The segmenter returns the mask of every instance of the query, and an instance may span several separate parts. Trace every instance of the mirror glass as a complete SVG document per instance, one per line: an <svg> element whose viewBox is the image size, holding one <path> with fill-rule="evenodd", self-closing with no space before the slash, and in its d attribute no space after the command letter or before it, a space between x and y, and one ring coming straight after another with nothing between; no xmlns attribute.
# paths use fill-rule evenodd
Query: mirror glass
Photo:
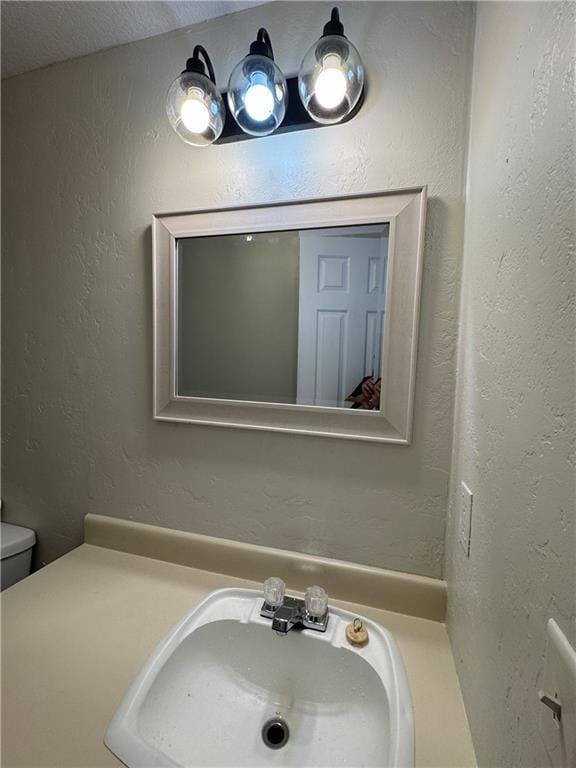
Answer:
<svg viewBox="0 0 576 768"><path fill-rule="evenodd" d="M384 326L389 224L177 239L177 396L338 408L353 408L377 412L380 407L380 388Z"/></svg>

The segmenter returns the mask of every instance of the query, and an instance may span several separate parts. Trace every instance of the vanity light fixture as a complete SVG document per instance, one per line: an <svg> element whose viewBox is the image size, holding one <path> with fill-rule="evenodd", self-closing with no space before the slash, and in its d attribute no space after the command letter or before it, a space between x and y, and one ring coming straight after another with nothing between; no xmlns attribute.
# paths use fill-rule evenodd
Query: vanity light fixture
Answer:
<svg viewBox="0 0 576 768"><path fill-rule="evenodd" d="M302 61L298 77L299 93L303 104L310 116L319 123L332 124L340 122L352 112L362 96L364 87L364 69L359 52L344 34L344 28L337 8L333 8L330 21L324 26L323 35L308 51Z"/></svg>
<svg viewBox="0 0 576 768"><path fill-rule="evenodd" d="M333 8L330 20L324 27L323 34L304 56L298 75L286 78L275 62L269 34L265 28L260 28L247 56L238 63L230 75L227 91L219 93L215 84L214 70L204 47L197 45L184 70L170 87L167 99L167 113L174 130L187 143L196 146L225 143L345 122L354 117L361 107L365 89L364 67L357 49L344 34L344 28L337 8Z"/></svg>
<svg viewBox="0 0 576 768"><path fill-rule="evenodd" d="M274 61L272 46L267 29L259 28L256 39L251 44L248 55L237 64L230 75L227 94L228 106L235 120L243 131L253 136L265 136L275 131L283 121L286 112L288 96L286 78Z"/></svg>
<svg viewBox="0 0 576 768"><path fill-rule="evenodd" d="M171 125L183 141L194 146L206 146L212 144L222 133L225 117L224 101L216 86L213 66L207 52L201 45L196 45L192 57L187 60L186 67L170 86L167 96L166 109Z"/></svg>

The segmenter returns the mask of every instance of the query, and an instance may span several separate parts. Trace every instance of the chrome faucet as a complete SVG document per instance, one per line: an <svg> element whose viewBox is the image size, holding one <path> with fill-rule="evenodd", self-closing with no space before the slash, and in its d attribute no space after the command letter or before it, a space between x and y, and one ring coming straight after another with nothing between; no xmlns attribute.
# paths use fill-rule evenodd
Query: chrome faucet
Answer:
<svg viewBox="0 0 576 768"><path fill-rule="evenodd" d="M293 627L302 622L304 615L304 602L296 598L285 596L282 605L275 610L272 617L272 629L278 632L285 633L292 629Z"/></svg>
<svg viewBox="0 0 576 768"><path fill-rule="evenodd" d="M272 619L272 630L284 635L295 627L302 627L322 632L326 631L329 618L327 593L322 588L317 586L309 587L306 591L304 600L285 595L285 585L282 579L271 577L264 584L264 601L260 613L261 617Z"/></svg>

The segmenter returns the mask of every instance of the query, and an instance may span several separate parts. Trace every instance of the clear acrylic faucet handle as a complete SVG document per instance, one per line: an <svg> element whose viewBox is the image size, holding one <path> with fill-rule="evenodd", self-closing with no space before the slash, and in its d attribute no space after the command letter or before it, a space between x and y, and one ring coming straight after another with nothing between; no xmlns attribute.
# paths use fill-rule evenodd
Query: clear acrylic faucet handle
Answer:
<svg viewBox="0 0 576 768"><path fill-rule="evenodd" d="M285 583L280 577L269 577L264 583L264 599L266 604L273 608L279 607L283 604L285 591Z"/></svg>
<svg viewBox="0 0 576 768"><path fill-rule="evenodd" d="M319 586L310 586L305 593L305 604L307 613L311 618L318 619L324 617L328 608L328 596L325 590Z"/></svg>

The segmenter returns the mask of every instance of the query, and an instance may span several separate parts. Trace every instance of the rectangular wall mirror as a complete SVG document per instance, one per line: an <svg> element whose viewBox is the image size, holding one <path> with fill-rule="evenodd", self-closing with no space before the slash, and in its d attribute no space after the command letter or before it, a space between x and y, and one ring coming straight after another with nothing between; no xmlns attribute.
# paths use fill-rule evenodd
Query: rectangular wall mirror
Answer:
<svg viewBox="0 0 576 768"><path fill-rule="evenodd" d="M410 441L414 381L422 243L425 209L425 188L405 192L251 208L155 216L154 221L155 418L179 421L403 443Z"/></svg>
<svg viewBox="0 0 576 768"><path fill-rule="evenodd" d="M178 325L177 330L177 395L183 396L329 407L379 410L378 390L381 384L382 351L389 224L378 225L186 238L177 240Z"/></svg>

